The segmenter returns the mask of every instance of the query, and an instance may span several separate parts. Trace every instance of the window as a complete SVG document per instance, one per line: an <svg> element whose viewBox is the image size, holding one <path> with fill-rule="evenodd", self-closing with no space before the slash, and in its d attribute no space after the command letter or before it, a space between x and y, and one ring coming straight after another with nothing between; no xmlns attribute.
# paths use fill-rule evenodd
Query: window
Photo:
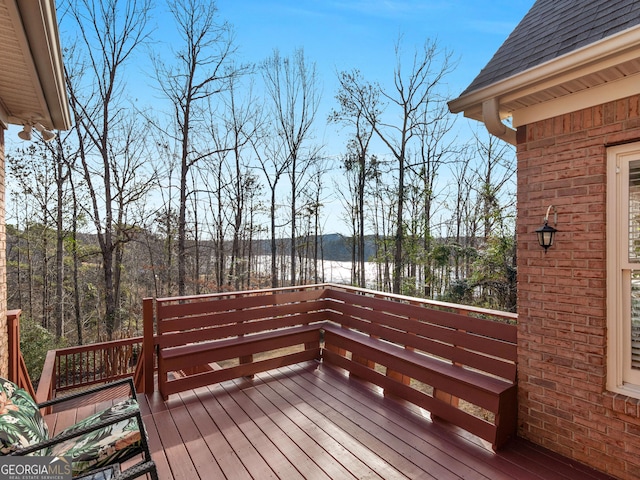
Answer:
<svg viewBox="0 0 640 480"><path fill-rule="evenodd" d="M607 360L607 388L611 391L640 398L640 143L610 147L607 151L608 162L607 169L608 184L607 189L607 306L608 347Z"/></svg>

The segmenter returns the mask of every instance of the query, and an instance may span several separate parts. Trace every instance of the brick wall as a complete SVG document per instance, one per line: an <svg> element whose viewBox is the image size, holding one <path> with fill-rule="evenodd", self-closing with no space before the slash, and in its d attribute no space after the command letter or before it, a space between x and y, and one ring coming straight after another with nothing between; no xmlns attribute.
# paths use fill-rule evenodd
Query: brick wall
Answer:
<svg viewBox="0 0 640 480"><path fill-rule="evenodd" d="M606 146L640 140L640 95L590 108L518 128L518 223L519 403L519 435L622 479L640 478L640 401L606 392L606 259L605 255L606 187ZM544 215L549 204L557 206L558 218L556 241L546 255L538 244L534 231L542 226Z"/></svg>
<svg viewBox="0 0 640 480"><path fill-rule="evenodd" d="M6 238L5 215L5 167L4 144L4 129L0 126L0 376L7 378L8 372L8 337L6 317L7 307L6 265Z"/></svg>

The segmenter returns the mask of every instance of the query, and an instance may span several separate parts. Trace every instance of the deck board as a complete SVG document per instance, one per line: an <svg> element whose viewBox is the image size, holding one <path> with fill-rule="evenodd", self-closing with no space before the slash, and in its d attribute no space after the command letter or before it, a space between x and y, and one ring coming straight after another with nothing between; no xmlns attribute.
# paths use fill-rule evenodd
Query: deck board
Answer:
<svg viewBox="0 0 640 480"><path fill-rule="evenodd" d="M563 480L578 479L599 480L607 477L517 438L496 454L482 441L455 427L431 420L421 410L394 399L382 396L377 387L344 374L336 368L314 362L307 362L257 375L251 380L239 379L171 396L167 403L153 395L147 405L156 425L168 411L174 423L185 421L189 424L183 432L183 441L189 445L185 450L217 464L202 468L202 461L197 461L199 478L242 479L246 478L371 479L419 479ZM168 443L162 428L157 429L162 444ZM173 472L174 457L164 452ZM213 457L200 451L207 445ZM152 447L153 455L162 454ZM183 417L187 411L191 418ZM175 474L172 478L184 478Z"/></svg>
<svg viewBox="0 0 640 480"><path fill-rule="evenodd" d="M182 400L187 408L205 443L210 447L215 459L223 474L223 478L234 478L243 479L252 478L235 451L218 428L197 395L192 391L187 391L180 394Z"/></svg>
<svg viewBox="0 0 640 480"><path fill-rule="evenodd" d="M269 452L269 455L264 455L263 458L270 467L277 478L285 478L295 480L304 479L303 475L298 471L295 465L295 458L293 462L285 456L274 441L278 430L272 427L273 434L269 431L269 436L259 427L258 418L253 418L249 416L227 391L223 389L219 389L216 396L218 401L223 409L228 412L231 419L250 442L258 452Z"/></svg>
<svg viewBox="0 0 640 480"><path fill-rule="evenodd" d="M383 407L377 408L370 395L348 396L340 389L341 383L331 385L317 380L311 372L302 372L290 371L288 380L310 392L320 389L321 398L316 397L315 405L321 408L319 404L324 401L327 405L326 411L334 418L337 411L342 409L341 414L368 432L377 432L374 441L363 436L362 441L367 441L371 450L380 454L384 452L398 465L408 478L414 478L421 471L427 471L437 479L457 479L462 475L468 478L480 479L488 478L479 471L460 461L456 457L436 448L425 440L422 431L412 432L414 425L421 420L414 417L410 419L394 419L392 412ZM376 438L385 442L383 447L376 443ZM342 421L339 416L335 421ZM344 405L348 405L345 411Z"/></svg>
<svg viewBox="0 0 640 480"><path fill-rule="evenodd" d="M331 479L318 464L314 463L310 457L299 447L293 439L289 436L288 431L284 430L264 411L260 407L260 398L253 398L244 390L238 389L238 384L234 384L233 387L223 385L229 398L233 398L238 405L244 412L248 420L252 419L260 430L260 435L270 440L290 465L294 466L296 472L292 474L290 478L305 478L305 476L320 479ZM253 391L252 386L245 390ZM288 423L287 427L292 427Z"/></svg>
<svg viewBox="0 0 640 480"><path fill-rule="evenodd" d="M242 393L250 399L290 440L295 445L291 454L299 454L294 458L296 464L308 472L311 478L338 478L351 479L355 478L348 470L331 455L331 448L323 447L323 438L313 437L309 431L291 418L291 413L283 413L290 409L283 399L279 401L274 395L270 401L268 391L251 386L242 389ZM237 380L235 385L240 385L243 380ZM331 443L325 446L331 447Z"/></svg>
<svg viewBox="0 0 640 480"><path fill-rule="evenodd" d="M471 478L510 479L515 478L527 478L525 470L518 467L489 451L488 443L474 437L476 442L483 444L482 448L473 449L476 456L470 456L468 443L457 444L450 441L459 434L467 437L467 433L453 427L443 431L438 423L432 423L418 408L405 406L399 401L385 398L375 393L380 390L373 385L352 378L347 382L336 382L332 376L338 375L334 369L325 368L312 372L303 372L290 374L292 380L299 382L305 380L321 390L327 395L335 396L350 408L367 408L367 417L390 429L400 438L427 453L431 458L460 476L468 473Z"/></svg>
<svg viewBox="0 0 640 480"><path fill-rule="evenodd" d="M245 435L229 414L218 401L215 393L223 389L217 388L213 392L206 387L195 389L196 395L214 421L214 425L221 431L225 439L234 451L238 452L238 455L252 478L274 479L278 478L265 460L266 457L273 453L267 449L263 452L259 452Z"/></svg>
<svg viewBox="0 0 640 480"><path fill-rule="evenodd" d="M367 410L347 408L344 412L339 410L345 406L337 402L328 395L321 399L299 385L288 377L279 376L274 384L280 389L286 388L301 401L297 407L313 417L316 422L328 421L335 439L341 441L345 441L352 453L362 459L372 458L368 464L379 475L383 478L433 478L445 480L454 478L444 469L409 445L391 438L385 430L377 427L368 419ZM416 456L421 456L426 460L424 468L414 462L406 460ZM400 453L390 446L395 443ZM425 477L425 472L429 472L429 476Z"/></svg>
<svg viewBox="0 0 640 480"><path fill-rule="evenodd" d="M162 445L162 449L171 468L172 477L177 480L183 480L198 478L198 474L195 466L184 443L169 411L167 410L154 414L154 419L158 434Z"/></svg>
<svg viewBox="0 0 640 480"><path fill-rule="evenodd" d="M328 420L324 415L312 408L293 392L285 388L277 381L268 381L261 375L258 388L295 423L317 441L319 445L331 455L331 461L340 464L353 478L369 478L374 479L385 478L384 473L388 471L388 465L377 456L373 456L355 439L347 432ZM396 478L401 478L396 471L392 471ZM393 478L391 475L386 478Z"/></svg>
<svg viewBox="0 0 640 480"><path fill-rule="evenodd" d="M165 402L157 392L149 396L139 395L139 402L149 437L149 445L161 480L184 479L218 480L311 479L315 480L374 479L573 480L605 480L611 478L521 439L514 439L497 453L492 452L486 442L452 425L430 419L428 413L408 403L381 395L379 387L347 375L340 369L312 361L259 374L252 379L238 379L173 395ZM47 421L54 432L92 413L104 403L82 407L70 412L60 412L47 416Z"/></svg>

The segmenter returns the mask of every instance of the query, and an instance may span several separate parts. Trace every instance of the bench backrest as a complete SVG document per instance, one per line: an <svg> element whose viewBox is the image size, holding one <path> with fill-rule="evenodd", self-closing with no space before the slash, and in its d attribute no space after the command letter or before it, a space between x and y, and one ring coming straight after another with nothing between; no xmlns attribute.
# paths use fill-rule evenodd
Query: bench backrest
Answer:
<svg viewBox="0 0 640 480"><path fill-rule="evenodd" d="M324 296L328 320L346 327L395 344L467 367L514 382L516 378L517 343L517 329L515 325L495 321L401 302L333 289L327 289Z"/></svg>
<svg viewBox="0 0 640 480"><path fill-rule="evenodd" d="M324 293L324 289L312 290L284 292L280 291L268 292L259 292L254 294L240 293L210 295L198 297L191 297L187 300L174 298L160 299L156 300L156 342L162 349L189 344L236 337L295 326L304 325L325 320L322 298Z"/></svg>

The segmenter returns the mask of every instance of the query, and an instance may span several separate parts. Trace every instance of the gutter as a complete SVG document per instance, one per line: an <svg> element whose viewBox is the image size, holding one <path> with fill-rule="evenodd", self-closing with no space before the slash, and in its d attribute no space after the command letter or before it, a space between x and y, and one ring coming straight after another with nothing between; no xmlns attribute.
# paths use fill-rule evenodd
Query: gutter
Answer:
<svg viewBox="0 0 640 480"><path fill-rule="evenodd" d="M45 125L46 127L61 130L68 130L72 125L66 90L65 77L55 5L55 0L14 0L20 16L34 66L50 119L51 124Z"/></svg>
<svg viewBox="0 0 640 480"><path fill-rule="evenodd" d="M500 106L499 100L496 96L488 100L482 102L482 113L483 121L488 131L495 136L513 145L516 145L516 130L504 124L501 119L499 110Z"/></svg>
<svg viewBox="0 0 640 480"><path fill-rule="evenodd" d="M640 25L638 25L576 50L474 91L468 93L448 102L450 113L464 112L465 116L483 122L491 133L510 143L515 144L515 130L502 122L502 118L510 116L512 112L500 111L501 105L514 100L587 75L637 58L640 44Z"/></svg>

